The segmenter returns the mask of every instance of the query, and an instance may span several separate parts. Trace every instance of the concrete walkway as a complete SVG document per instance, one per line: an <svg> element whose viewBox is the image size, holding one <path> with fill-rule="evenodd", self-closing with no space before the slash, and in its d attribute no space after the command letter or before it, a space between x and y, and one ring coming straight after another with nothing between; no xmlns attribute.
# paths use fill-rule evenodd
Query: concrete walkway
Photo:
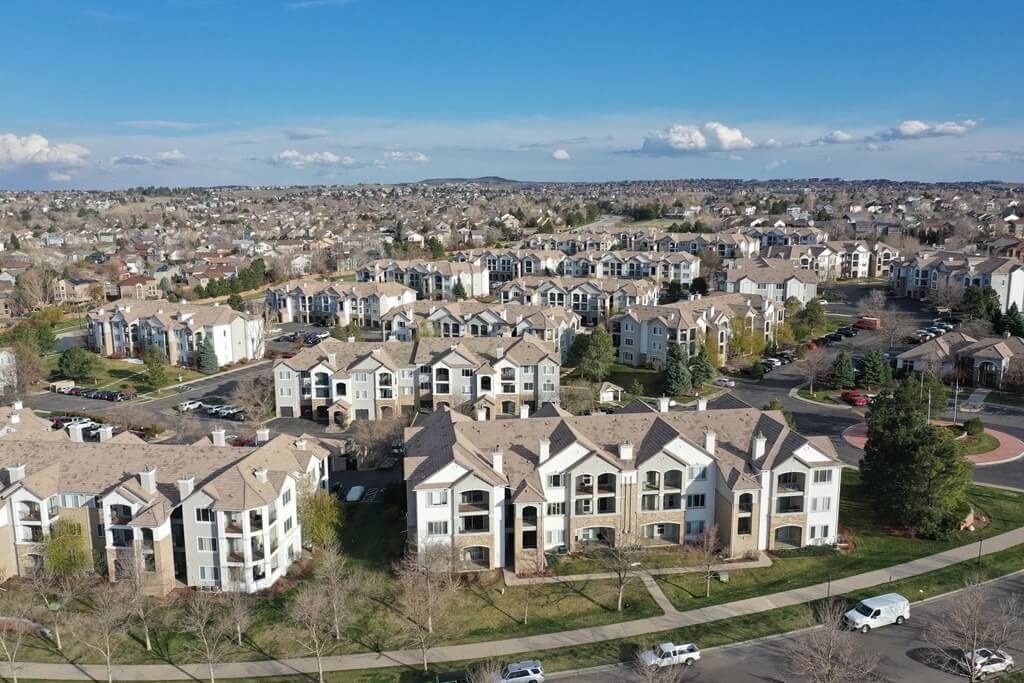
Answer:
<svg viewBox="0 0 1024 683"><path fill-rule="evenodd" d="M609 572L555 576L529 577L519 577L506 570L504 576L505 583L511 586L531 584L560 583L599 580L609 580L617 578L616 574ZM773 563L768 556L762 553L757 560L748 560L715 564L711 566L713 571L737 571L742 569L763 568L770 567ZM638 575L659 576L701 572L704 567L697 565L656 568L641 568L635 573Z"/></svg>
<svg viewBox="0 0 1024 683"><path fill-rule="evenodd" d="M987 555L1024 543L1024 527L985 540L981 547L975 543L887 568L811 586L684 612L673 611L660 616L595 627L495 641L438 647L428 651L428 661L439 663L462 660L479 660L497 657L504 658L521 653L538 653L543 658L542 650L638 636L791 606L840 594L854 592L885 583L915 576L976 558L980 554ZM316 672L316 661L309 658L219 664L216 668L217 678L256 678ZM379 653L364 653L324 658L325 670L334 671L380 668L401 665L417 668L421 666L421 656L418 650L402 650ZM205 665L184 665L130 665L114 667L113 675L116 680L155 680L208 679ZM20 677L56 680L102 680L106 678L105 666L20 662L17 666ZM2 664L0 674L9 675L9 665Z"/></svg>
<svg viewBox="0 0 1024 683"><path fill-rule="evenodd" d="M964 456L977 466L994 465L1013 461L1024 457L1024 441L1004 432L992 429L986 427L986 431L998 440L1000 445L994 450L984 453ZM867 433L868 429L866 423L862 422L845 429L842 436L847 443L855 448L863 450L867 441ZM933 424L948 425L953 423L943 420L932 420Z"/></svg>

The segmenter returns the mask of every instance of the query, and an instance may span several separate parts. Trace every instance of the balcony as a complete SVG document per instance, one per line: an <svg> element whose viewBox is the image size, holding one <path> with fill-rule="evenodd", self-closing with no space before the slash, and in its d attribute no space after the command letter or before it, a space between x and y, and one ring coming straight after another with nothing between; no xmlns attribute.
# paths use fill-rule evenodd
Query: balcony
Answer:
<svg viewBox="0 0 1024 683"><path fill-rule="evenodd" d="M804 501L803 497L793 496L786 497L777 499L776 512L779 514L783 514L802 513L804 510Z"/></svg>
<svg viewBox="0 0 1024 683"><path fill-rule="evenodd" d="M459 513L472 513L489 512L489 504L485 501L483 502L476 502L460 503L458 510Z"/></svg>
<svg viewBox="0 0 1024 683"><path fill-rule="evenodd" d="M33 503L25 504L19 505L18 520L24 522L41 522L41 510L39 505Z"/></svg>
<svg viewBox="0 0 1024 683"><path fill-rule="evenodd" d="M243 529L241 518L237 515L233 514L227 514L225 517L225 531L228 533L242 533Z"/></svg>
<svg viewBox="0 0 1024 683"><path fill-rule="evenodd" d="M776 493L784 495L789 494L802 493L805 489L805 475L801 473L786 473L779 475L777 482Z"/></svg>
<svg viewBox="0 0 1024 683"><path fill-rule="evenodd" d="M477 515L459 518L459 533L462 534L488 533L490 531L489 526L489 515Z"/></svg>
<svg viewBox="0 0 1024 683"><path fill-rule="evenodd" d="M250 531L258 531L263 529L263 515L259 513L255 512L250 512L249 516L250 524Z"/></svg>
<svg viewBox="0 0 1024 683"><path fill-rule="evenodd" d="M265 557L265 553L263 544L261 543L258 544L254 543L251 548L251 560L256 561L263 560Z"/></svg>
<svg viewBox="0 0 1024 683"><path fill-rule="evenodd" d="M110 508L111 525L126 525L130 523L132 518L132 514L131 509L126 506L120 505L112 505Z"/></svg>
<svg viewBox="0 0 1024 683"><path fill-rule="evenodd" d="M229 544L226 555L229 562L233 562L240 563L245 561L245 557L244 548L238 544Z"/></svg>

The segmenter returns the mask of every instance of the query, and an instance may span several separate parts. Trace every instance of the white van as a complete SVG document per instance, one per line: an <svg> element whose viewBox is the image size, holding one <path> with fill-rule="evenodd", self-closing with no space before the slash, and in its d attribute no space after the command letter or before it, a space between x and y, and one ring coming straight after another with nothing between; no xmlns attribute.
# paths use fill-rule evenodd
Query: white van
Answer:
<svg viewBox="0 0 1024 683"><path fill-rule="evenodd" d="M863 600L851 610L845 613L843 621L848 628L866 633L872 629L891 624L899 625L910 618L910 604L908 599L898 594L892 593Z"/></svg>

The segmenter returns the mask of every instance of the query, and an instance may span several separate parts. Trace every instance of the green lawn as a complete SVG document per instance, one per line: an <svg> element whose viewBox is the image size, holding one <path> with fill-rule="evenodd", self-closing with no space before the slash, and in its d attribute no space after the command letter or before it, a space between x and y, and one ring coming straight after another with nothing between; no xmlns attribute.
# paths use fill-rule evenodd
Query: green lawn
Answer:
<svg viewBox="0 0 1024 683"><path fill-rule="evenodd" d="M133 385L140 394L155 389L146 384L143 376L144 366L140 364L129 363L123 360L107 358L95 355L99 362L99 371L94 381L81 384L85 386L113 390L118 390L124 385ZM167 375L173 385L180 374L184 382L204 377L200 372L177 366L169 367L167 369ZM47 362L51 381L64 379L57 370L60 354L47 355Z"/></svg>
<svg viewBox="0 0 1024 683"><path fill-rule="evenodd" d="M1016 492L975 485L971 487L969 497L972 504L992 520L979 532L957 532L948 540L913 539L892 533L877 524L871 503L864 490L857 471L848 469L844 473L839 515L841 530L853 539L854 549L847 553L810 554L799 551L774 557L772 567L730 572L729 583L713 583L711 597L705 599L703 578L696 573L658 577L657 581L674 605L682 611L797 588L865 572L904 562L976 541L1024 525L1024 495Z"/></svg>
<svg viewBox="0 0 1024 683"><path fill-rule="evenodd" d="M799 397L819 403L832 406L841 405L843 406L848 405L841 401L840 396L842 392L839 390L829 389L818 389L812 394L808 389L799 389L797 393Z"/></svg>
<svg viewBox="0 0 1024 683"><path fill-rule="evenodd" d="M599 559L586 553L577 553L572 555L549 557L549 566L553 574L559 576L567 576L603 572ZM649 569L689 566L699 564L699 559L695 557L694 553L687 553L679 546L672 546L661 549L652 549L645 551L642 560L643 567Z"/></svg>
<svg viewBox="0 0 1024 683"><path fill-rule="evenodd" d="M78 318L66 319L54 325L53 330L54 334L58 334L85 329L87 326L86 318Z"/></svg>
<svg viewBox="0 0 1024 683"><path fill-rule="evenodd" d="M1024 397L1014 394L1004 393L993 391L986 397L985 401L989 402L1018 407L1024 407Z"/></svg>
<svg viewBox="0 0 1024 683"><path fill-rule="evenodd" d="M987 431L978 436L966 435L958 441L962 445L964 455L976 455L990 452L1000 447L1000 440ZM964 433L963 427L957 426L949 426L948 428L958 435Z"/></svg>

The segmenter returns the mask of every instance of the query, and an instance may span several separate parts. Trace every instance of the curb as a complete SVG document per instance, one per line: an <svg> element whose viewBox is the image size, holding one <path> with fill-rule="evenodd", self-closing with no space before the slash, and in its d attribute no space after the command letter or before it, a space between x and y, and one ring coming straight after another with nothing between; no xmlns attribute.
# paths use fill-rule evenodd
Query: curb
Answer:
<svg viewBox="0 0 1024 683"><path fill-rule="evenodd" d="M1024 458L1024 451L1015 455L995 461L983 462L975 462L971 460L974 467L987 467L1005 464L1017 461ZM863 447L853 444L846 436L849 431L859 426L860 422L844 429L840 436L845 443L852 448L863 451ZM987 429L988 432L1016 439L1013 435L997 430ZM985 457L985 453L972 456L964 456L969 460L973 457ZM1004 489L1010 487L1000 487ZM1013 491L1018 489L1009 489Z"/></svg>
<svg viewBox="0 0 1024 683"><path fill-rule="evenodd" d="M807 386L805 383L791 389L788 395L792 398L799 401L813 405L828 408L841 409L849 411L855 410L853 406L838 404L831 404L817 401L805 398L798 395L799 391Z"/></svg>

